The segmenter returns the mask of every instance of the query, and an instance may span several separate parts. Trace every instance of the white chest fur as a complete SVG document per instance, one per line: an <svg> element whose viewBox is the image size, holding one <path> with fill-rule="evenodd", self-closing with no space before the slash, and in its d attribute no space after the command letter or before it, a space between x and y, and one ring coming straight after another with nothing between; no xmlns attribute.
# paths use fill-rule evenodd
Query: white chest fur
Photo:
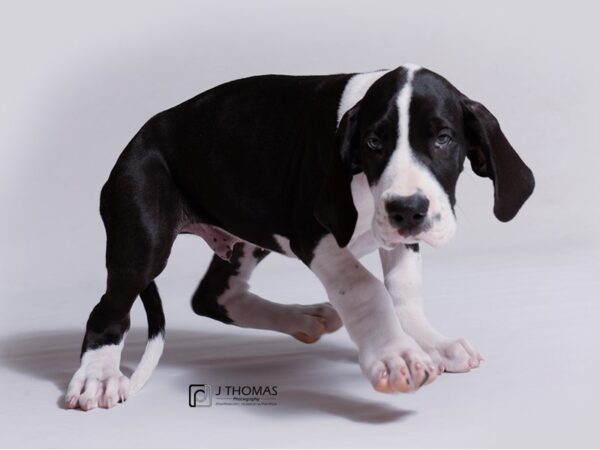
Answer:
<svg viewBox="0 0 600 450"><path fill-rule="evenodd" d="M360 257L372 252L378 247L377 243L373 235L372 228L372 221L374 209L374 203L372 194L371 194L367 179L365 174L361 173L354 176L351 185L353 200L358 213L358 217L354 233L349 245L349 249L355 256Z"/></svg>

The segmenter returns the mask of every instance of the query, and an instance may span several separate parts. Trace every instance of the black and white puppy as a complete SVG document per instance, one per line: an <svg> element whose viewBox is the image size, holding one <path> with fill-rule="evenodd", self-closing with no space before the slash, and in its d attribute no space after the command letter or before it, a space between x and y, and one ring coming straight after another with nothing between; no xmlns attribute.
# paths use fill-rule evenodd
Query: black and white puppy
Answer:
<svg viewBox="0 0 600 450"><path fill-rule="evenodd" d="M477 175L494 180L494 215L503 222L513 218L534 189L534 176L505 138L494 116L482 105L467 98L442 77L418 66L406 65L393 70L325 76L258 76L225 83L150 119L122 152L101 193L100 210L107 232L106 262L108 274L106 291L90 315L83 343L81 365L70 382L65 400L68 408L111 407L140 389L156 366L163 349L164 316L154 279L163 271L177 234L192 233L202 237L216 253L191 302L195 313L240 326L281 331L307 343L344 325L358 348L361 368L377 391L414 391L444 371L463 372L479 366L481 357L466 340L445 338L429 324L422 309L420 241L439 247L455 234L455 187L466 157ZM282 305L264 299L248 291L248 280L253 269L271 251L299 258L323 283L331 303L315 305ZM129 310L139 294L148 315L149 341L139 366L129 380L120 370L120 355L129 325ZM378 280L359 261L360 257L375 250L380 252L385 282Z"/></svg>

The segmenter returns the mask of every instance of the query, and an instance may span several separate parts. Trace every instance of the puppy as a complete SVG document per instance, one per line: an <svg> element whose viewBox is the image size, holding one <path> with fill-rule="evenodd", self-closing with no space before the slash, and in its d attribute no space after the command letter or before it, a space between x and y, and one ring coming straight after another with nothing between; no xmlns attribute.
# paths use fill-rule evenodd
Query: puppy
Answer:
<svg viewBox="0 0 600 450"><path fill-rule="evenodd" d="M412 64L391 70L324 76L257 76L222 84L150 119L134 137L119 158L101 192L100 211L107 233L106 265L108 274L106 291L89 316L82 348L81 365L69 384L65 399L67 408L110 408L140 389L153 371L163 350L165 322L159 295L154 280L165 267L175 238L183 232L201 236L216 253L191 302L195 313L237 326L277 330L309 344L344 325L358 348L361 370L379 392L409 392L434 381L442 371L465 372L480 365L481 356L466 340L446 338L429 324L422 309L420 242L439 247L450 240L456 231L455 187L466 158L476 174L494 181L494 215L503 222L513 218L534 189L534 176L505 138L495 117L482 105L466 97L441 76ZM254 267L272 251L300 259L324 284L330 303L316 305L283 305L268 301L249 291L248 281ZM130 324L129 311L139 294L147 313L149 329L147 348L130 380L119 369L121 351ZM381 256L385 283L375 278L359 261L360 257L377 249Z"/></svg>

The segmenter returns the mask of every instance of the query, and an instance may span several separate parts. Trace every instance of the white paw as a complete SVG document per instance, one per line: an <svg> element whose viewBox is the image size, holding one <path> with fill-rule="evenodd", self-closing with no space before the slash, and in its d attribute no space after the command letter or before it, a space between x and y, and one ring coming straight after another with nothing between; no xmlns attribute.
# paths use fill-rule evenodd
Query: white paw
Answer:
<svg viewBox="0 0 600 450"><path fill-rule="evenodd" d="M338 314L332 306L328 303L311 305L293 305L296 309L292 319L294 329L290 334L297 339L305 343L311 343L316 342L324 333L331 333L342 327L342 322Z"/></svg>
<svg viewBox="0 0 600 450"><path fill-rule="evenodd" d="M429 355L422 350L411 338L406 339L377 349L373 351L361 351L359 357L361 368L376 390L382 392L410 392L415 391L425 384L433 382L438 375L438 371Z"/></svg>
<svg viewBox="0 0 600 450"><path fill-rule="evenodd" d="M106 408L111 408L118 403L126 400L129 389L129 380L119 369L118 364L121 346L110 345L94 350L88 351L83 355L80 368L76 371L69 384L65 398L65 407L69 409L80 408L85 411L99 407Z"/></svg>
<svg viewBox="0 0 600 450"><path fill-rule="evenodd" d="M436 364L439 371L454 372L466 372L478 367L483 359L479 353L464 339L452 339L446 338L439 340L434 344L425 347L428 353Z"/></svg>

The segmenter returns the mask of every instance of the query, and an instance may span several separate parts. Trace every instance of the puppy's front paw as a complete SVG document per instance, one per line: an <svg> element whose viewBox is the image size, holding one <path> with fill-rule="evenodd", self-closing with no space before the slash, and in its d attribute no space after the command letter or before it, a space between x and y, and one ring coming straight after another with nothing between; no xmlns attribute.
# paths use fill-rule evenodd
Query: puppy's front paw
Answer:
<svg viewBox="0 0 600 450"><path fill-rule="evenodd" d="M402 341L392 343L376 349L361 351L359 357L362 370L369 379L376 390L384 393L399 392L410 392L415 391L425 384L429 384L436 379L438 372L430 356L422 350L414 341L407 339Z"/></svg>
<svg viewBox="0 0 600 450"><path fill-rule="evenodd" d="M445 338L438 341L431 345L425 347L431 357L440 371L453 372L466 372L478 367L483 359L479 353L464 339L451 339Z"/></svg>

